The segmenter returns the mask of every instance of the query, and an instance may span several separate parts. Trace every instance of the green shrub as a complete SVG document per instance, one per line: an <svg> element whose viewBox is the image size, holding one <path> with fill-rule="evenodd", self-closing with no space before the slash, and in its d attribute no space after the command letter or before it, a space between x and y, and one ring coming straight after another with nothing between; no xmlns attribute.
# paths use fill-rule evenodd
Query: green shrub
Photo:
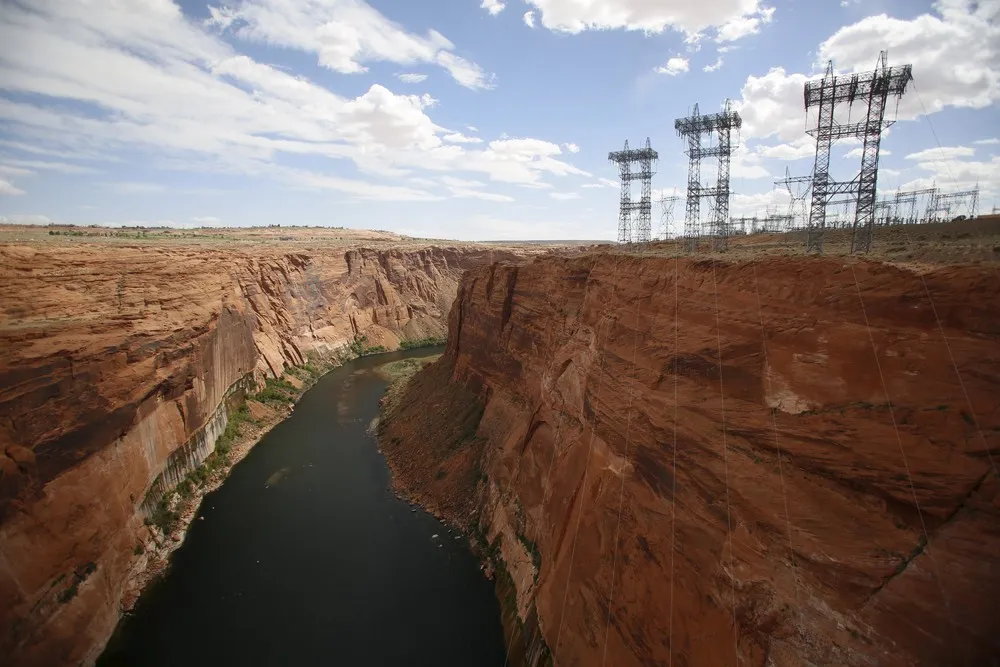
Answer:
<svg viewBox="0 0 1000 667"><path fill-rule="evenodd" d="M406 340L400 341L400 349L405 350L442 345L446 343L447 338L443 336L441 337L431 337L419 339Z"/></svg>

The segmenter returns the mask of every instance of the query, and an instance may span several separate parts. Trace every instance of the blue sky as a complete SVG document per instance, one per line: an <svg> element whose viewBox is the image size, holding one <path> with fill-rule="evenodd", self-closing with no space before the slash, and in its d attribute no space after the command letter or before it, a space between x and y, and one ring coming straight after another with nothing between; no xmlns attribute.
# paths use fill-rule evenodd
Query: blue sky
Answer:
<svg viewBox="0 0 1000 667"><path fill-rule="evenodd" d="M687 163L672 123L696 102L704 113L717 110L730 97L745 119L732 170L734 215L786 209L788 200L772 183L786 171L809 173L814 147L805 130L802 85L832 57L839 72L872 68L881 48L889 48L890 64L913 63L915 81L882 145L881 193L935 184L945 190L982 187L981 209L991 209L1000 190L1000 1L833 0L455 0L418 3L398 0L238 0L227 3L109 0L88 6L59 0L0 0L0 217L6 221L241 226L282 223L386 229L419 236L471 239L615 238L619 192L607 152L651 138L661 157L653 188L683 194ZM860 165L848 143L834 153L834 176L850 178Z"/></svg>

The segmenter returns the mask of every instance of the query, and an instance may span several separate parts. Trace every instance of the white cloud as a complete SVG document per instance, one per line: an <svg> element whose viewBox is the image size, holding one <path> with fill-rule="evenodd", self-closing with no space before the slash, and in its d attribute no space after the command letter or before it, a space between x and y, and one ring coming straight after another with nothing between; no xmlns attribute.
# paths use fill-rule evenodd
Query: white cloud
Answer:
<svg viewBox="0 0 1000 667"><path fill-rule="evenodd" d="M479 130L477 127L470 125L465 128L471 132L479 132Z"/></svg>
<svg viewBox="0 0 1000 667"><path fill-rule="evenodd" d="M960 157L969 157L973 156L975 152L973 148L962 146L954 147L937 147L927 149L907 155L905 159L924 162L931 161L951 160Z"/></svg>
<svg viewBox="0 0 1000 667"><path fill-rule="evenodd" d="M722 67L723 63L723 59L720 55L713 64L704 66L703 69L704 72L709 73L717 71Z"/></svg>
<svg viewBox="0 0 1000 667"><path fill-rule="evenodd" d="M665 64L665 65L655 68L657 73L673 76L689 71L689 60L679 56L669 58Z"/></svg>
<svg viewBox="0 0 1000 667"><path fill-rule="evenodd" d="M598 178L597 182L593 183L583 184L581 187L590 189L595 188L620 188L620 182L605 178Z"/></svg>
<svg viewBox="0 0 1000 667"><path fill-rule="evenodd" d="M488 74L476 64L455 55L447 51L440 51L436 58L436 62L447 70L458 83L470 89L491 89L495 87L493 74Z"/></svg>
<svg viewBox="0 0 1000 667"><path fill-rule="evenodd" d="M470 143L475 144L484 142L480 137L471 137L458 133L451 133L443 136L443 141L451 143Z"/></svg>
<svg viewBox="0 0 1000 667"><path fill-rule="evenodd" d="M1000 138L989 138L985 139L975 140L973 143L979 145L996 145L1000 144Z"/></svg>
<svg viewBox="0 0 1000 667"><path fill-rule="evenodd" d="M395 76L402 82L414 84L424 82L428 77L428 75L419 73L400 73Z"/></svg>
<svg viewBox="0 0 1000 667"><path fill-rule="evenodd" d="M749 153L742 147L736 150L732 157L730 171L731 178L749 180L762 179L771 177L771 172L759 163L759 156Z"/></svg>
<svg viewBox="0 0 1000 667"><path fill-rule="evenodd" d="M61 150L49 148L42 146L9 139L0 139L0 146L5 146L23 152L71 160L80 160L121 161L111 156L87 151L71 150Z"/></svg>
<svg viewBox="0 0 1000 667"><path fill-rule="evenodd" d="M801 138L804 133L805 112L802 108L803 90L808 77L803 74L787 74L783 68L771 68L764 76L749 76L742 90L742 100L734 105L743 119L742 133L745 138L763 138L773 135L784 141L790 141Z"/></svg>
<svg viewBox="0 0 1000 667"><path fill-rule="evenodd" d="M570 153L578 153L580 150L579 146L573 143L563 143L562 148L566 149Z"/></svg>
<svg viewBox="0 0 1000 667"><path fill-rule="evenodd" d="M781 144L768 146L764 145L757 145L754 152L761 157L785 160L793 160L815 156L815 140L808 135L804 135L792 142Z"/></svg>
<svg viewBox="0 0 1000 667"><path fill-rule="evenodd" d="M33 175L35 172L31 170L2 164L0 164L0 175L15 176Z"/></svg>
<svg viewBox="0 0 1000 667"><path fill-rule="evenodd" d="M774 13L774 8L761 8L757 14L748 14L731 19L718 29L716 42L729 42L736 41L749 35L756 34L762 25L770 23Z"/></svg>
<svg viewBox="0 0 1000 667"><path fill-rule="evenodd" d="M534 6L538 11L541 24L548 29L561 32L578 33L587 30L600 30L619 29L643 31L649 33L660 33L669 28L694 36L708 28L719 29L740 20L762 20L765 15L770 19L771 9L763 7L760 0L704 0L700 2L668 2L652 0L527 0L528 4ZM735 33L738 29L730 26L729 33Z"/></svg>
<svg viewBox="0 0 1000 667"><path fill-rule="evenodd" d="M857 147L845 153L844 158L853 159L858 159L862 158L863 154L863 147ZM892 152L884 148L880 148L879 152L880 158L892 154ZM884 168L880 170L884 172Z"/></svg>
<svg viewBox="0 0 1000 667"><path fill-rule="evenodd" d="M1000 13L996 2L973 2L969 0L939 0L934 5L935 12L923 14L909 20L896 19L885 15L870 16L854 24L842 28L819 46L819 61L833 59L837 68L856 71L870 70L874 66L878 48L888 49L891 65L912 64L915 78L913 91L906 93L900 103L900 118L912 118L924 112L924 107L930 113L948 106L974 108L983 108L1000 98Z"/></svg>
<svg viewBox="0 0 1000 667"><path fill-rule="evenodd" d="M929 173L927 177L918 178L901 185L900 189L917 189L935 186L945 191L967 190L979 186L981 190L980 200L1000 197L1000 157L995 157L988 161L970 161L953 159L930 160L921 162L916 166Z"/></svg>
<svg viewBox="0 0 1000 667"><path fill-rule="evenodd" d="M487 201L502 202L511 202L515 199L507 195L483 191L479 189L485 187L485 183L478 181L465 179L449 176L444 176L441 180L453 197L460 198L473 198Z"/></svg>
<svg viewBox="0 0 1000 667"><path fill-rule="evenodd" d="M581 198L581 194L574 192L568 192L564 193L560 192L553 192L548 194L551 198L562 201L572 200Z"/></svg>
<svg viewBox="0 0 1000 667"><path fill-rule="evenodd" d="M790 198L786 189L773 189L765 192L749 194L734 193L731 203L730 213L732 217L753 216L762 218L770 213L787 214Z"/></svg>
<svg viewBox="0 0 1000 667"><path fill-rule="evenodd" d="M839 71L869 71L875 66L879 48L888 48L891 65L912 64L915 80L899 103L899 119L909 119L947 107L983 108L1000 98L1000 21L995 20L996 3L970 3L966 0L938 0L933 11L905 21L883 15L871 16L839 29L819 46L816 70L821 73L826 60L832 59ZM786 142L802 137L806 120L802 99L804 83L820 74L789 73L779 66L762 76L749 76L742 90L742 100L736 105L744 119L743 134L745 138L762 138L773 135Z"/></svg>
<svg viewBox="0 0 1000 667"><path fill-rule="evenodd" d="M70 174L92 174L99 173L98 169L62 162L52 161L19 159L5 157L1 158L5 164L13 166L29 168L33 170L44 170L53 171Z"/></svg>
<svg viewBox="0 0 1000 667"><path fill-rule="evenodd" d="M117 155L141 156L151 165L187 171L195 170L269 178L292 187L332 190L356 197L400 201L434 201L442 198L399 182L416 171L427 173L471 172L495 181L537 188L551 187L546 178L588 174L567 162L559 145L537 139L503 139L484 146L436 124L429 115L436 101L428 95L398 95L376 83L356 99L345 98L305 78L292 75L238 53L222 39L185 20L176 6L168 3L151 12L145 5L83 5L40 0L29 11L16 4L0 12L0 42L10 47L0 50L0 89L19 95L60 100L62 104L47 106L0 96L0 121L11 141L56 155L117 159ZM393 179L388 184L330 174L287 167L283 158L306 155L344 163L350 160L365 176ZM60 161L2 159L11 168L62 170L69 173L94 173L96 169ZM229 27L238 31L249 27L234 18ZM228 15L217 10L224 25Z"/></svg>
<svg viewBox="0 0 1000 667"><path fill-rule="evenodd" d="M24 191L16 187L8 181L0 179L0 196L13 196L26 194Z"/></svg>
<svg viewBox="0 0 1000 667"><path fill-rule="evenodd" d="M526 11L523 16L523 22L530 28L535 28L535 19L533 11Z"/></svg>
<svg viewBox="0 0 1000 667"><path fill-rule="evenodd" d="M445 68L461 85L472 88L490 88L490 78L478 65L453 54L454 44L436 30L430 30L425 37L410 33L361 0L314 0L304 3L281 0L240 0L231 4L210 8L211 17L206 23L223 31L228 30L241 39L299 50L316 54L320 65L341 73L351 74L366 72L368 67L363 63L385 61L405 65L420 63L433 63Z"/></svg>
<svg viewBox="0 0 1000 667"><path fill-rule="evenodd" d="M200 225L205 226L219 226L222 222L220 218L212 216L196 216L192 217L192 221Z"/></svg>
<svg viewBox="0 0 1000 667"><path fill-rule="evenodd" d="M506 4L499 0L482 0L480 7L487 10L491 16L496 16L506 8Z"/></svg>

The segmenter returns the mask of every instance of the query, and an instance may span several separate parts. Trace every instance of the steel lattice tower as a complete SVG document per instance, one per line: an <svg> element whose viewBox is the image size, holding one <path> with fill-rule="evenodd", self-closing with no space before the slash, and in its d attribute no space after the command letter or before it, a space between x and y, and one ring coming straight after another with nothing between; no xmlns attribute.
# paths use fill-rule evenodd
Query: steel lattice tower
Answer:
<svg viewBox="0 0 1000 667"><path fill-rule="evenodd" d="M677 194L668 196L662 193L660 194L661 219L661 227L660 240L667 240L669 237L670 228L673 220L673 214L676 203L680 198Z"/></svg>
<svg viewBox="0 0 1000 667"><path fill-rule="evenodd" d="M806 83L804 90L805 110L818 107L817 127L808 133L816 138L816 152L813 174L813 182L806 251L822 252L827 203L837 194L850 193L857 199L852 241L852 252L867 252L870 247L875 214L878 159L882 131L895 121L885 121L885 109L889 96L902 97L912 76L912 66L887 67L887 53L881 51L875 71L838 76L834 74L831 60L822 79ZM863 142L861 172L852 181L834 182L829 175L831 148L834 141L849 137L861 138ZM867 113L863 122L843 124L836 123L834 111L837 104L853 105L857 101L867 101Z"/></svg>
<svg viewBox="0 0 1000 667"><path fill-rule="evenodd" d="M952 208L966 204L970 219L978 214L979 186L977 185L974 189L950 193L933 192L930 197L927 209L927 221L932 222L947 222L952 213Z"/></svg>
<svg viewBox="0 0 1000 667"><path fill-rule="evenodd" d="M740 130L742 120L738 113L730 109L730 101L726 100L722 113L701 116L697 103L693 108L691 116L675 120L675 129L680 137L687 139L688 145L686 152L689 158L688 184L684 233L687 247L691 249L697 246L700 233L700 198L711 198L713 202L709 223L713 249L726 249L729 223L730 176L730 163L732 150L737 146L732 140L732 129ZM702 187L700 171L701 159L707 157L718 157L718 179L715 187ZM701 148L701 136L717 134L717 143L715 147Z"/></svg>
<svg viewBox="0 0 1000 667"><path fill-rule="evenodd" d="M813 179L812 175L792 177L787 166L785 179L775 180L775 185L785 185L790 198L787 213L790 219L788 230L797 228L795 221L801 211L802 226L808 226L808 213L806 202L812 187Z"/></svg>
<svg viewBox="0 0 1000 667"><path fill-rule="evenodd" d="M658 153L651 148L649 137L642 149L630 149L626 140L624 150L609 153L609 161L619 166L621 185L620 213L618 231L618 242L626 244L633 243L649 243L651 236L651 224L652 194L651 181L654 170L654 164L658 159ZM631 183L634 179L641 181L642 194L638 202L631 199ZM638 213L633 228L633 211ZM633 164L638 165L638 171L632 171Z"/></svg>

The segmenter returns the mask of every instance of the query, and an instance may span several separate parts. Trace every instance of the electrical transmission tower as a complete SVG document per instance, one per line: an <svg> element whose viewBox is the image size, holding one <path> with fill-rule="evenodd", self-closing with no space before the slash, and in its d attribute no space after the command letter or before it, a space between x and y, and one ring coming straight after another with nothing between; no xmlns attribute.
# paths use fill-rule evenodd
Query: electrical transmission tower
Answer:
<svg viewBox="0 0 1000 667"><path fill-rule="evenodd" d="M680 198L676 194L668 196L662 193L660 197L661 217L661 227L660 240L667 240L669 237L670 228L673 221L673 214L676 203Z"/></svg>
<svg viewBox="0 0 1000 667"><path fill-rule="evenodd" d="M807 251L822 252L826 212L826 206L835 195L847 193L857 198L852 240L852 252L866 252L870 249L872 229L874 221L879 150L882 131L895 121L885 121L885 108L890 95L898 99L905 93L907 85L913 77L911 65L888 68L886 51L881 51L875 70L863 73L835 76L831 60L822 79L806 83L804 91L805 110L818 107L817 127L808 133L816 138L816 153L813 172L812 197L807 238ZM863 140L861 171L852 181L836 182L830 178L829 170L832 142L845 138L859 138ZM867 111L864 122L841 124L835 121L834 111L837 104L845 103L850 106L859 101L867 101Z"/></svg>
<svg viewBox="0 0 1000 667"><path fill-rule="evenodd" d="M979 186L977 185L974 189L951 193L941 193L936 191L931 194L927 210L927 221L932 222L946 222L952 215L952 209L961 207L963 203L967 205L970 219L978 214Z"/></svg>
<svg viewBox="0 0 1000 667"><path fill-rule="evenodd" d="M700 231L700 200L707 197L713 201L709 221L713 250L723 250L727 247L730 189L730 162L732 150L737 146L732 142L732 129L740 130L742 120L738 113L730 109L730 101L726 100L722 113L700 115L699 108L695 103L691 116L676 119L675 126L678 136L687 139L687 154L689 158L689 167L684 234L686 238L686 246L690 249L697 247ZM708 157L718 157L718 172L716 187L702 187L701 182L701 159ZM710 135L717 134L717 145L702 148L702 135Z"/></svg>
<svg viewBox="0 0 1000 667"><path fill-rule="evenodd" d="M790 199L787 213L789 220L789 229L796 228L795 220L801 210L802 227L808 225L808 211L806 202L812 187L813 175L792 177L787 166L785 178L774 181L776 185L784 185L788 191Z"/></svg>
<svg viewBox="0 0 1000 667"><path fill-rule="evenodd" d="M917 202L920 197L929 196L932 202L937 192L937 188L931 188L906 191L897 191L893 199L890 224L915 224L919 222L917 214Z"/></svg>
<svg viewBox="0 0 1000 667"><path fill-rule="evenodd" d="M627 140L622 151L610 152L608 157L610 162L619 165L621 181L621 192L618 242L622 244L639 243L646 243L650 242L652 200L651 179L654 172L654 164L658 159L658 153L651 148L648 137L644 148L630 149ZM641 181L642 194L638 202L631 199L631 183L634 179ZM638 166L638 171L633 171L633 165ZM633 224L633 211L637 214Z"/></svg>

